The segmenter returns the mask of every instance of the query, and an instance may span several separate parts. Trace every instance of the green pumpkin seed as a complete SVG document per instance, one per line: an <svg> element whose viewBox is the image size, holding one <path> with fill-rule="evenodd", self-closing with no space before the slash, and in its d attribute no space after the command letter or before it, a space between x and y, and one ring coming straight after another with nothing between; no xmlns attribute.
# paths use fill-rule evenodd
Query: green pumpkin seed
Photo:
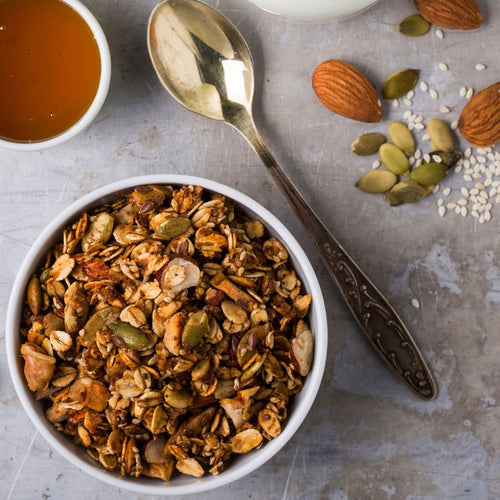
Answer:
<svg viewBox="0 0 500 500"><path fill-rule="evenodd" d="M455 166L455 165L461 157L462 155L455 151L445 152L447 151L434 151L429 154L432 159L436 155L440 157L444 165L449 169Z"/></svg>
<svg viewBox="0 0 500 500"><path fill-rule="evenodd" d="M182 334L182 344L184 348L191 349L197 345L208 331L209 327L208 314L204 311L200 310L190 316L183 329Z"/></svg>
<svg viewBox="0 0 500 500"><path fill-rule="evenodd" d="M386 143L381 146L379 152L379 156L381 161L387 168L389 170L395 174L398 175L406 174L409 169L409 163L408 159L402 150L394 144L390 144Z"/></svg>
<svg viewBox="0 0 500 500"><path fill-rule="evenodd" d="M147 336L139 329L134 327L128 323L123 322L119 322L111 326L114 335L120 337L124 342L126 347L130 349L139 350L146 348L149 344L149 340Z"/></svg>
<svg viewBox="0 0 500 500"><path fill-rule="evenodd" d="M404 202L400 200L397 196L392 193L392 191L388 191L388 192L383 193L383 198L390 206L395 207L400 205L404 203Z"/></svg>
<svg viewBox="0 0 500 500"><path fill-rule="evenodd" d="M393 121L390 125L388 130L390 138L394 144L404 152L408 157L414 154L415 148L415 142L413 137L409 129L402 122Z"/></svg>
<svg viewBox="0 0 500 500"><path fill-rule="evenodd" d="M370 193L382 193L391 189L397 181L397 176L393 173L387 170L380 169L378 170L370 171L361 177L356 184L356 187L365 192Z"/></svg>
<svg viewBox="0 0 500 500"><path fill-rule="evenodd" d="M415 37L421 36L426 34L431 28L431 24L425 19L421 16L417 14L409 16L400 23L397 28L399 32L406 36Z"/></svg>
<svg viewBox="0 0 500 500"><path fill-rule="evenodd" d="M441 120L436 118L429 121L427 128L428 133L431 140L431 144L433 149L437 150L441 150L447 152L453 151L454 145L454 138L451 129L448 124Z"/></svg>
<svg viewBox="0 0 500 500"><path fill-rule="evenodd" d="M378 133L367 133L357 138L351 145L351 151L358 155L362 156L374 154L379 150L380 146L386 142L386 140L384 136Z"/></svg>
<svg viewBox="0 0 500 500"><path fill-rule="evenodd" d="M193 381L201 380L202 379L209 373L210 367L210 358L206 358L201 360L192 368L191 375Z"/></svg>
<svg viewBox="0 0 500 500"><path fill-rule="evenodd" d="M173 408L184 409L190 406L192 402L193 398L191 394L187 391L183 391L164 389L164 398L166 403Z"/></svg>
<svg viewBox="0 0 500 500"><path fill-rule="evenodd" d="M247 381L256 375L259 371L264 363L267 356L267 354L263 354L260 358L261 359L256 360L252 365L243 372L240 378L240 383L243 383Z"/></svg>
<svg viewBox="0 0 500 500"><path fill-rule="evenodd" d="M78 333L87 320L90 306L86 295L80 282L73 282L65 293L64 298L65 305L64 312L64 319L65 331L69 333Z"/></svg>
<svg viewBox="0 0 500 500"><path fill-rule="evenodd" d="M392 74L386 81L383 86L383 97L387 99L396 99L405 95L414 88L418 80L419 74L419 70L413 69L404 69Z"/></svg>
<svg viewBox="0 0 500 500"><path fill-rule="evenodd" d="M111 236L113 231L114 221L113 217L107 213L99 213L91 223L88 229L82 237L81 241L81 245L83 252L87 252L100 244L105 244Z"/></svg>
<svg viewBox="0 0 500 500"><path fill-rule="evenodd" d="M175 218L168 219L160 224L155 233L155 235L162 239L172 239L186 232L191 226L190 220L182 217L177 217Z"/></svg>
<svg viewBox="0 0 500 500"><path fill-rule="evenodd" d="M425 163L413 170L410 174L410 179L416 182L422 186L428 186L436 184L440 182L444 179L446 175L448 170L446 166L441 163Z"/></svg>
<svg viewBox="0 0 500 500"><path fill-rule="evenodd" d="M421 186L416 182L412 180L405 180L400 182L393 187L391 191L391 195L394 201L398 200L402 203L412 203L423 198L427 196L428 192L425 188Z"/></svg>
<svg viewBox="0 0 500 500"><path fill-rule="evenodd" d="M106 326L110 326L118 320L120 315L121 310L119 308L112 306L107 306L101 309L100 309L93 314L84 326L84 334L81 338L82 343L85 347L96 341L96 333Z"/></svg>
<svg viewBox="0 0 500 500"><path fill-rule="evenodd" d="M50 269L44 269L40 275L40 282L41 284L45 284L51 277L50 273Z"/></svg>
<svg viewBox="0 0 500 500"><path fill-rule="evenodd" d="M27 291L27 302L32 314L36 316L40 313L42 304L42 292L39 279L36 275L33 275L30 280L28 284Z"/></svg>

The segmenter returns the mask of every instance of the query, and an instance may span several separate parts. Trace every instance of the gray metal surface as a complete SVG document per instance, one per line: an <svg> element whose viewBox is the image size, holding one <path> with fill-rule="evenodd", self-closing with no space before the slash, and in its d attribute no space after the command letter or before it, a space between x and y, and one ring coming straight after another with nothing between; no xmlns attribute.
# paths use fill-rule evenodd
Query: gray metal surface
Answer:
<svg viewBox="0 0 500 500"><path fill-rule="evenodd" d="M312 258L324 290L330 325L328 364L319 397L299 432L275 458L236 484L197 496L205 499L262 498L278 499L439 498L500 498L500 265L500 205L494 206L492 222L481 225L474 219L449 213L442 219L437 214L438 193L412 206L389 208L380 198L357 191L353 182L370 168L372 160L355 157L348 151L351 141L365 131L387 131L388 120L401 119L405 105L396 110L387 103L384 122L377 125L359 124L333 115L318 102L310 86L311 73L324 59L339 58L352 62L380 86L389 73L407 66L422 69L422 79L441 92L440 103L451 106L454 120L465 102L458 94L463 85L479 89L499 80L500 3L495 0L482 0L486 24L478 33L446 33L443 41L431 33L415 40L396 33L395 24L414 11L411 0L385 0L363 15L341 23L293 23L265 13L243 0L210 1L234 21L249 42L256 68L256 122L273 151L320 216L396 308L421 346L438 381L439 397L431 403L417 400L386 368L363 337L324 268L314 246L256 155L234 130L186 111L165 94L150 64L144 31L153 2L86 0L108 36L113 62L113 75L108 99L94 124L86 132L62 146L38 153L0 152L0 316L3 324L11 283L32 241L58 212L91 189L128 176L150 173L173 172L205 176L240 189L270 209L288 226ZM3 450L0 456L0 498L101 499L139 497L92 480L50 449L24 413L10 384L3 341L0 345L0 419ZM438 115L437 103L417 90L412 109L429 119ZM456 189L464 184L461 175L452 174L444 184ZM443 60L451 69L441 73L436 64ZM473 70L478 61L489 67L483 72ZM413 297L419 300L420 310L411 306Z"/></svg>

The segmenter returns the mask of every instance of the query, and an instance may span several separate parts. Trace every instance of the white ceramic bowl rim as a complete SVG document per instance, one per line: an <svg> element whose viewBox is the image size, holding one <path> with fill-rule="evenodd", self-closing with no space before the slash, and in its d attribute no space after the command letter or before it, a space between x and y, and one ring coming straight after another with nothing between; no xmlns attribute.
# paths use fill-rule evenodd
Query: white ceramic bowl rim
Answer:
<svg viewBox="0 0 500 500"><path fill-rule="evenodd" d="M327 351L328 335L326 312L320 286L315 273L305 253L290 232L276 217L250 197L232 188L211 180L198 177L172 174L133 177L104 186L80 198L59 214L42 232L35 241L21 265L14 282L7 311L6 330L6 346L9 369L16 392L25 410L37 429L50 445L69 461L90 475L114 486L145 494L172 495L196 493L223 486L252 472L271 458L284 446L297 430L310 410L319 388L325 367ZM22 362L19 353L20 343L19 324L27 281L39 264L41 250L60 233L62 227L84 210L116 192L147 184L198 185L231 198L256 214L279 236L288 248L291 256L299 262L303 270L302 282L314 298L312 305L317 324L312 328L315 338L313 365L302 390L297 396L301 396L300 405L291 411L281 434L251 455L244 467L232 464L218 476L206 476L186 485L177 485L173 483L146 484L138 479L119 477L85 461L67 448L67 437L61 435L45 418L38 408L40 403L35 400L24 379Z"/></svg>
<svg viewBox="0 0 500 500"><path fill-rule="evenodd" d="M99 112L106 98L109 88L111 76L111 60L109 46L105 35L101 27L96 19L89 9L78 0L61 0L75 10L84 20L91 30L97 43L101 61L101 73L98 88L95 96L90 106L82 117L74 124L70 128L58 135L48 139L34 142L17 142L4 139L0 139L0 147L2 148L20 151L36 151L46 149L60 144L72 138L86 128L92 122Z"/></svg>

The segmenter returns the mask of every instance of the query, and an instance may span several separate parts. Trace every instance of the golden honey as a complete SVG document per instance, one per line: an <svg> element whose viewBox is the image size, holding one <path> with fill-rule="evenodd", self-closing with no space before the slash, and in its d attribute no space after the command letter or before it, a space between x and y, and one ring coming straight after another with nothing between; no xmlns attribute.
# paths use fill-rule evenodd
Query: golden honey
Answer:
<svg viewBox="0 0 500 500"><path fill-rule="evenodd" d="M45 140L58 135L68 129L84 115L94 99L98 89L101 71L101 62L98 47L92 32L82 17L70 6L59 0L0 0L0 138L17 142L33 142Z"/></svg>

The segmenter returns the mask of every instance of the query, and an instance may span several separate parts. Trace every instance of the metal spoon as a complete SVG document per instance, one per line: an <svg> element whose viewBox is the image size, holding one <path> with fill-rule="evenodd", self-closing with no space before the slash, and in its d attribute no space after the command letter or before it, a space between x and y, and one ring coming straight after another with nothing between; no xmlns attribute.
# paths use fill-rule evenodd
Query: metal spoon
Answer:
<svg viewBox="0 0 500 500"><path fill-rule="evenodd" d="M325 264L337 284L354 316L375 348L397 375L419 396L428 400L436 396L436 384L422 356L408 331L395 311L325 227L275 160L257 130L252 115L252 102L254 90L253 66L249 50L242 36L230 21L213 8L197 0L165 0L155 7L150 16L148 30L148 44L150 56L159 78L169 93L183 106L201 115L228 123L241 132L260 157L284 192L319 249Z"/></svg>

